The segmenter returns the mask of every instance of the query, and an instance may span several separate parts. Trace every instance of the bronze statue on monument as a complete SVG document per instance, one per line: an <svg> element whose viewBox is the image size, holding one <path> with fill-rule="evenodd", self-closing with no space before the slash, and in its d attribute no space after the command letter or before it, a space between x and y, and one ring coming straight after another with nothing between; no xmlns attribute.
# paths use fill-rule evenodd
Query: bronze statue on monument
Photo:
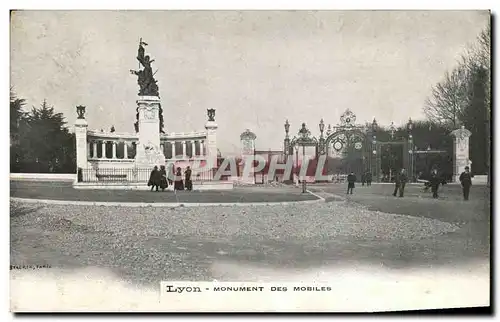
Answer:
<svg viewBox="0 0 500 322"><path fill-rule="evenodd" d="M143 69L138 71L134 70L130 70L131 74L138 76L138 84L140 88L139 96L159 96L159 91L156 79L155 80L151 65L155 61L150 59L149 55L145 55L145 50L144 46L148 45L147 43L143 42L141 37L139 44L138 54L137 59L139 62L139 68L142 64Z"/></svg>
<svg viewBox="0 0 500 322"><path fill-rule="evenodd" d="M145 46L149 45L141 39L141 38L139 42L138 54L136 58L139 61L139 70L142 65L143 69L138 71L134 70L130 70L130 73L138 76L139 93L137 94L140 96L154 96L159 97L159 88L157 84L157 80L153 77L157 74L152 72L152 68L151 64L156 60L151 60L149 55L145 55ZM159 129L160 133L165 133L163 129L163 112L160 104L159 116L160 122ZM135 131L139 133L138 118L138 112L136 116L136 121L134 124Z"/></svg>

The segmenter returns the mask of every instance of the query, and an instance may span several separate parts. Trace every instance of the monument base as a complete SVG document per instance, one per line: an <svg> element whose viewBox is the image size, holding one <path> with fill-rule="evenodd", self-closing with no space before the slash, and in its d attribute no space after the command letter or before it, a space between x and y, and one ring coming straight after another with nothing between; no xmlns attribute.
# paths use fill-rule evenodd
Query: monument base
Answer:
<svg viewBox="0 0 500 322"><path fill-rule="evenodd" d="M142 169L146 168L151 169L155 166L160 166L166 164L165 157L162 152L157 149L153 146L146 146L138 143L137 148L137 153L135 159L135 167Z"/></svg>
<svg viewBox="0 0 500 322"><path fill-rule="evenodd" d="M151 152L152 153L147 153L143 151L142 153L138 153L135 159L135 167L141 169L153 169L154 165L159 167L162 165L166 165L165 156L161 153L157 151Z"/></svg>
<svg viewBox="0 0 500 322"><path fill-rule="evenodd" d="M155 166L165 165L165 157L160 148L160 99L156 96L140 96L137 101L139 141L136 147L136 151L135 164L136 168L146 168L151 169Z"/></svg>

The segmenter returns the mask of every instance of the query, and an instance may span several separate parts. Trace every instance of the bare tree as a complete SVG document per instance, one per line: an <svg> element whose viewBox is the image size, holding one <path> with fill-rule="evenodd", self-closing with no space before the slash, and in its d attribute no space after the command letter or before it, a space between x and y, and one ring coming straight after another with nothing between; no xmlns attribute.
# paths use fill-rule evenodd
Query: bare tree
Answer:
<svg viewBox="0 0 500 322"><path fill-rule="evenodd" d="M484 70L487 72L485 88L486 88L485 103L489 114L491 110L491 101L490 99L491 87L490 43L490 25L488 25L477 38L476 42L468 48L455 68L450 72L446 73L444 79L433 87L430 97L425 101L424 112L429 120L447 127L451 129L455 129L466 122L467 114L467 110L471 105L471 96L473 84L479 70Z"/></svg>
<svg viewBox="0 0 500 322"><path fill-rule="evenodd" d="M491 112L491 27L489 23L488 25L480 34L477 38L475 43L471 46L467 50L465 55L462 55L461 65L462 63L467 69L469 73L473 73L480 69L485 70L487 74L485 87L487 92L486 91L485 103L489 112Z"/></svg>
<svg viewBox="0 0 500 322"><path fill-rule="evenodd" d="M433 87L431 96L425 101L424 112L430 121L452 128L455 128L460 125L464 112L468 105L468 90L469 79L468 71L462 63L450 73L447 72L443 80Z"/></svg>

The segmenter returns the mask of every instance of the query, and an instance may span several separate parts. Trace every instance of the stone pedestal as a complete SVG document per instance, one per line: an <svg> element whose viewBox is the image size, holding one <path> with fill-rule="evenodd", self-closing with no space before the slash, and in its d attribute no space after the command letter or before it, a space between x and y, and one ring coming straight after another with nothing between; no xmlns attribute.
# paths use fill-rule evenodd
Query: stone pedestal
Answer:
<svg viewBox="0 0 500 322"><path fill-rule="evenodd" d="M87 159L88 154L87 135L87 131L88 125L87 121L83 118L78 118L75 123L76 150L76 158L77 168L81 168L84 169L88 168L88 157Z"/></svg>
<svg viewBox="0 0 500 322"><path fill-rule="evenodd" d="M469 137L471 136L471 132L462 126L460 129L455 130L450 133L454 137L453 154L453 178L454 182L459 182L459 177L462 172L464 172L466 166L469 166L471 169L471 163L469 159Z"/></svg>
<svg viewBox="0 0 500 322"><path fill-rule="evenodd" d="M139 117L139 137L137 147L137 151L135 159L135 164L137 168L146 168L151 169L155 166L165 165L165 157L160 148L160 139L159 126L160 120L159 116L160 106L160 101L159 97L153 96L140 96L137 101Z"/></svg>
<svg viewBox="0 0 500 322"><path fill-rule="evenodd" d="M218 127L217 123L214 122L216 121L208 121L205 126L206 132L207 130L206 145L206 152L207 162L209 162L210 168L215 168L217 165L217 143L216 132Z"/></svg>
<svg viewBox="0 0 500 322"><path fill-rule="evenodd" d="M255 184L254 167L252 163L254 159L255 151L255 143L256 135L248 129L240 135L241 149L241 155L242 161L240 165L240 179L242 183L249 184Z"/></svg>

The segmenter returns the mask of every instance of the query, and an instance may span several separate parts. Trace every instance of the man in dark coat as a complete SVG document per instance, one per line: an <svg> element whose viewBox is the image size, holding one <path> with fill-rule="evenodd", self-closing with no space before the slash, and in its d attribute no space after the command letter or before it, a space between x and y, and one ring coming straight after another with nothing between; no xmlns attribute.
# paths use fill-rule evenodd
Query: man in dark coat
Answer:
<svg viewBox="0 0 500 322"><path fill-rule="evenodd" d="M431 187L431 190L433 194L433 198L437 199L438 197L438 190L439 186L442 182L442 180L438 173L437 169L433 169L431 175L429 182Z"/></svg>
<svg viewBox="0 0 500 322"><path fill-rule="evenodd" d="M185 175L185 186L188 191L192 191L192 182L191 178L192 170L191 171L190 166L187 166L187 168L184 173Z"/></svg>
<svg viewBox="0 0 500 322"><path fill-rule="evenodd" d="M469 171L470 168L467 166L466 165L464 173L463 171L458 179L460 180L463 192L463 197L466 202L469 198L470 186L471 188L472 182L472 176L470 172Z"/></svg>
<svg viewBox="0 0 500 322"><path fill-rule="evenodd" d="M355 187L356 177L352 171L348 176L347 178L348 184L347 194L353 194L353 190Z"/></svg>
<svg viewBox="0 0 500 322"><path fill-rule="evenodd" d="M395 182L395 189L393 195L394 196L396 196L399 189L399 197L404 197L404 192L405 186L408 180L407 173L406 175L406 171L403 167L400 172L396 175Z"/></svg>
<svg viewBox="0 0 500 322"><path fill-rule="evenodd" d="M160 185L161 177L160 171L159 171L157 166L154 166L154 167L150 175L149 181L148 182L148 186L151 186L151 190L152 192L155 187L157 192L160 190L158 190Z"/></svg>
<svg viewBox="0 0 500 322"><path fill-rule="evenodd" d="M361 178L362 186L366 185L365 184L366 178L365 173L363 173L361 174Z"/></svg>
<svg viewBox="0 0 500 322"><path fill-rule="evenodd" d="M367 186L371 186L372 179L372 175L370 171L367 171L365 175L365 178Z"/></svg>

